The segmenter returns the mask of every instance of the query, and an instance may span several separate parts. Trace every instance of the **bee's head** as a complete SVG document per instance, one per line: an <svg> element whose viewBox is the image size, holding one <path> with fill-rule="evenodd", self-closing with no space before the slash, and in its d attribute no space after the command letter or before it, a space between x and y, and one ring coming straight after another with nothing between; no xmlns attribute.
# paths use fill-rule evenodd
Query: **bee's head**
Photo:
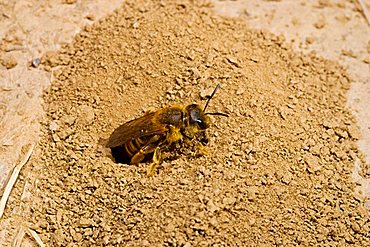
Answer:
<svg viewBox="0 0 370 247"><path fill-rule="evenodd" d="M205 112L210 101L219 88L220 87L219 83L209 98L203 110L199 105L195 104L191 104L186 107L186 111L188 116L188 125L186 128L187 136L189 137L195 135L200 132L205 132L203 131L210 127L210 123L211 121L209 116L206 115L215 115L224 116L228 117L228 115L224 113L214 112L215 113Z"/></svg>
<svg viewBox="0 0 370 247"><path fill-rule="evenodd" d="M206 115L200 106L196 104L191 104L186 107L186 112L187 110L189 120L189 124L190 126L195 127L199 130L204 130L208 128L209 128L210 122L210 118L207 116Z"/></svg>

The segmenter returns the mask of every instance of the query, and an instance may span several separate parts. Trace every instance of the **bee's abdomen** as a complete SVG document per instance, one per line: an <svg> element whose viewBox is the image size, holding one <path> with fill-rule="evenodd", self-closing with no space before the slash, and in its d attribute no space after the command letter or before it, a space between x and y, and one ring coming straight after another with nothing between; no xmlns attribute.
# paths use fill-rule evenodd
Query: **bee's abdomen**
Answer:
<svg viewBox="0 0 370 247"><path fill-rule="evenodd" d="M142 138L137 138L130 141L124 145L125 149L125 150L127 154L130 158L136 154L141 148L147 144L147 140L143 140Z"/></svg>
<svg viewBox="0 0 370 247"><path fill-rule="evenodd" d="M147 144L149 138L145 138L141 137L141 138L132 139L132 140L120 146L115 147L111 148L112 155L117 163L121 163L130 164L131 160L132 157L138 152Z"/></svg>

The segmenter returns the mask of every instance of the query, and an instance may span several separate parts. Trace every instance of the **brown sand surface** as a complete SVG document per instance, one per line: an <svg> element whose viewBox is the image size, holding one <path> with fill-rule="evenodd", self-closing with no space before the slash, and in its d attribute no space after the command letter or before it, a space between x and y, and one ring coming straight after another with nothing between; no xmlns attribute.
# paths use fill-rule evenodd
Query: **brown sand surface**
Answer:
<svg viewBox="0 0 370 247"><path fill-rule="evenodd" d="M313 53L303 54L295 52L282 36L276 36L266 31L252 30L240 19L226 18L215 14L207 2L129 1L112 14L83 30L74 40L57 51L43 54L41 67L47 71L52 71L53 81L43 96L46 115L42 120L41 138L31 160L16 185L11 201L22 201L8 206L4 214L16 231L18 222L33 229L48 246L105 245L167 246L284 245L347 245L366 246L370 244L369 233L370 222L363 196L353 193L356 185L351 178L355 160L362 157L356 142L361 137L356 122L346 105L346 96L350 86L350 77L345 69L337 63L320 58ZM213 122L209 130L209 155L201 156L195 147L184 145L163 151L163 162L155 176L146 177L147 163L132 166L114 163L101 143L121 124L142 115L146 112L174 104L205 103L204 96L218 84L222 86L210 104L209 110L228 113L230 118L212 116ZM7 234L9 243L15 233L11 231Z"/></svg>

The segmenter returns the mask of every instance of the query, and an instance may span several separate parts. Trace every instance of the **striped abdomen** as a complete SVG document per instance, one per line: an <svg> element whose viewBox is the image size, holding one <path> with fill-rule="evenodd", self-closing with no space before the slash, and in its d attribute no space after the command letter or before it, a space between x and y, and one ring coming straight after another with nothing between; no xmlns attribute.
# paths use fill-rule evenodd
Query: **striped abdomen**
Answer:
<svg viewBox="0 0 370 247"><path fill-rule="evenodd" d="M139 163L146 156L154 152L154 148L158 146L159 140L159 136L157 137L158 141L154 142L152 142L152 138L156 136L145 136L143 137L135 138L120 146L115 147L111 148L112 154L115 159L116 162L120 163L124 163L128 164L133 163L131 159L135 156L136 160L139 156L140 158ZM142 159L141 157L142 154ZM139 162L134 162L137 163Z"/></svg>

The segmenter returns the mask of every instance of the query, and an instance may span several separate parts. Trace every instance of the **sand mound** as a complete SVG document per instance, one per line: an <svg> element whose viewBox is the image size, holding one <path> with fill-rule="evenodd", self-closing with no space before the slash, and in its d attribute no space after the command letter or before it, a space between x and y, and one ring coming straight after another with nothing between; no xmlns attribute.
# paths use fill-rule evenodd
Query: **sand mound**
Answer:
<svg viewBox="0 0 370 247"><path fill-rule="evenodd" d="M351 115L345 106L345 94L349 87L349 81L345 71L335 63L315 57L293 53L282 38L260 31L248 30L241 20L223 18L214 14L206 4L129 1L113 14L77 35L75 42L56 53L48 53L43 59L43 65L47 70L58 66L52 86L44 96L47 117L44 122L39 154L33 157L33 167L28 167L38 178L30 212L24 211L32 227L47 244L60 246L118 244L145 246L160 246L255 245L268 244L289 245L346 244L369 245L369 217L359 197L354 197L350 174L358 151L355 143L358 133ZM191 152L167 152L166 157L156 176L146 178L146 164L132 166L114 163L99 143L122 123L142 115L144 111L156 109L176 103L188 104L194 101L204 104L199 96L219 83L221 88L211 103L210 109L229 113L229 118L213 117L213 124L209 130L209 155L199 157Z"/></svg>

